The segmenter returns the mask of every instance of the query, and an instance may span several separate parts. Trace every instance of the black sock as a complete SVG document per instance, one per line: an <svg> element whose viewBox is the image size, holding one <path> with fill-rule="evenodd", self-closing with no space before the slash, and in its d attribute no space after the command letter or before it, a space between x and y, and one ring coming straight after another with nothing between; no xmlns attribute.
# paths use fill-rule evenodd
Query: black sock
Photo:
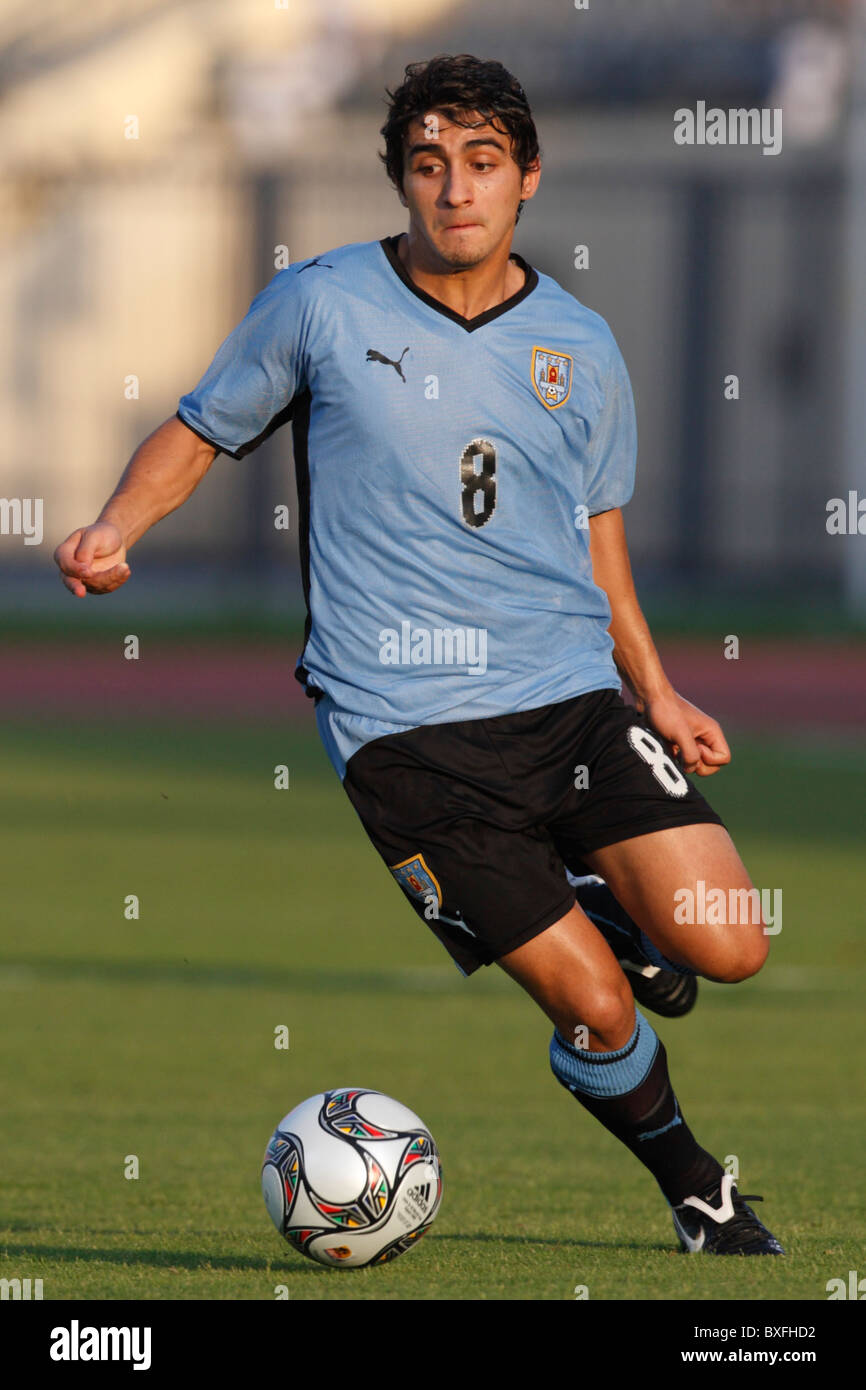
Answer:
<svg viewBox="0 0 866 1390"><path fill-rule="evenodd" d="M677 1206L686 1196L699 1194L705 1188L720 1181L725 1171L717 1160L699 1145L684 1120L670 1082L664 1045L659 1038L657 1048L647 1074L631 1091L613 1096L594 1095L558 1076L581 1104L627 1147L652 1173L669 1203ZM573 1048L556 1032L553 1046L580 1058L583 1068L596 1062L604 1069L607 1053L591 1053Z"/></svg>

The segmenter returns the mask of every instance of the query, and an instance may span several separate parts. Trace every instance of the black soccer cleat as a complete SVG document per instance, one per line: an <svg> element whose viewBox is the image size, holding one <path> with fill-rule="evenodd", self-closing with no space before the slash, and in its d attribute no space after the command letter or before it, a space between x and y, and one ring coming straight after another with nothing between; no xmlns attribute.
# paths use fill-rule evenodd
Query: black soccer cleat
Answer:
<svg viewBox="0 0 866 1390"><path fill-rule="evenodd" d="M672 1018L681 1017L692 1009L697 1000L698 982L694 975L681 975L650 964L641 969L628 962L621 962L631 986L635 1001L661 1016Z"/></svg>
<svg viewBox="0 0 866 1390"><path fill-rule="evenodd" d="M696 977L665 970L649 961L641 946L639 929L614 896L607 884L599 876L591 875L581 878L569 873L568 877L575 889L576 901L608 942L627 976L637 1003L664 1017L681 1017L693 1008L697 998L698 984Z"/></svg>
<svg viewBox="0 0 866 1390"><path fill-rule="evenodd" d="M703 1195L686 1197L682 1203L672 1207L673 1224L683 1252L725 1255L782 1255L786 1253L779 1241L768 1231L748 1205L747 1201L764 1200L760 1196L739 1196L732 1175L725 1174L719 1183L704 1191Z"/></svg>

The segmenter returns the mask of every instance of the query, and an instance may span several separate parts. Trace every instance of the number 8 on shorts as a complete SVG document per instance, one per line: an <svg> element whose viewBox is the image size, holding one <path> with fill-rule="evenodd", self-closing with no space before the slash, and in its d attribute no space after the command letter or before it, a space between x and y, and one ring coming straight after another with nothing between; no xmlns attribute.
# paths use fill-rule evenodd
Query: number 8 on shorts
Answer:
<svg viewBox="0 0 866 1390"><path fill-rule="evenodd" d="M630 745L649 766L655 778L668 794L675 797L685 796L689 787L687 780L673 760L665 751L658 739L646 729L637 725L633 725L628 728L627 734Z"/></svg>

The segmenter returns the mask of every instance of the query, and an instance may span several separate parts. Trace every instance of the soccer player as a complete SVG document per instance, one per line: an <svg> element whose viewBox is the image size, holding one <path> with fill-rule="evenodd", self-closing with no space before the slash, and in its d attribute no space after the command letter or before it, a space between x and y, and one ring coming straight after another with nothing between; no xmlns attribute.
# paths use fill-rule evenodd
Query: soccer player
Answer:
<svg viewBox="0 0 866 1390"><path fill-rule="evenodd" d="M501 64L463 54L410 65L390 101L381 159L408 215L408 232L327 250L275 273L172 417L141 444L95 524L72 533L55 554L72 594L110 592L129 578L128 549L152 524L186 500L219 451L241 461L278 427L291 419L301 514L301 561L308 620L296 674L313 700L321 739L370 838L415 909L466 975L494 961L530 994L554 1025L549 1062L558 1081L650 1170L669 1204L682 1249L723 1254L783 1254L720 1163L693 1138L671 1085L664 1045L636 1003L620 959L633 979L740 981L760 970L769 949L763 922L678 924L673 907L678 890L751 891L750 879L720 818L685 774L710 777L731 759L720 725L674 691L663 670L633 588L621 510L632 495L636 449L634 404L623 358L606 322L511 249L516 222L540 183L540 148L525 92ZM637 706L622 701L621 679L631 688Z"/></svg>

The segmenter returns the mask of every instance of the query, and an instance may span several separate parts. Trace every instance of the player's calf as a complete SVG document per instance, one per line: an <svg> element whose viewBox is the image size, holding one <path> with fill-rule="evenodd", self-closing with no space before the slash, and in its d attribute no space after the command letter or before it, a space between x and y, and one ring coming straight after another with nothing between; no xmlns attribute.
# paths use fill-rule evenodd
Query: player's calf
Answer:
<svg viewBox="0 0 866 1390"><path fill-rule="evenodd" d="M720 983L737 983L758 973L766 961L769 950L769 941L762 928L745 933L738 939L735 933L743 929L733 924L726 929L732 934L725 936L724 940L714 942L707 954L707 967L700 972L707 978Z"/></svg>
<svg viewBox="0 0 866 1390"><path fill-rule="evenodd" d="M603 877L619 903L668 962L684 963L713 982L734 983L756 974L767 958L769 943L759 897L725 828L712 824L695 824L673 827L623 841L584 856L593 871Z"/></svg>
<svg viewBox="0 0 866 1390"><path fill-rule="evenodd" d="M656 963L663 964L670 952L675 960L685 960L692 969L707 979L720 983L737 983L757 974L767 960L769 941L764 929L763 919L756 922L723 921L708 922L702 919L688 924L678 933L675 946L671 946L657 923L651 922L645 928L650 941L657 944L661 952ZM719 889L729 899L730 891Z"/></svg>

